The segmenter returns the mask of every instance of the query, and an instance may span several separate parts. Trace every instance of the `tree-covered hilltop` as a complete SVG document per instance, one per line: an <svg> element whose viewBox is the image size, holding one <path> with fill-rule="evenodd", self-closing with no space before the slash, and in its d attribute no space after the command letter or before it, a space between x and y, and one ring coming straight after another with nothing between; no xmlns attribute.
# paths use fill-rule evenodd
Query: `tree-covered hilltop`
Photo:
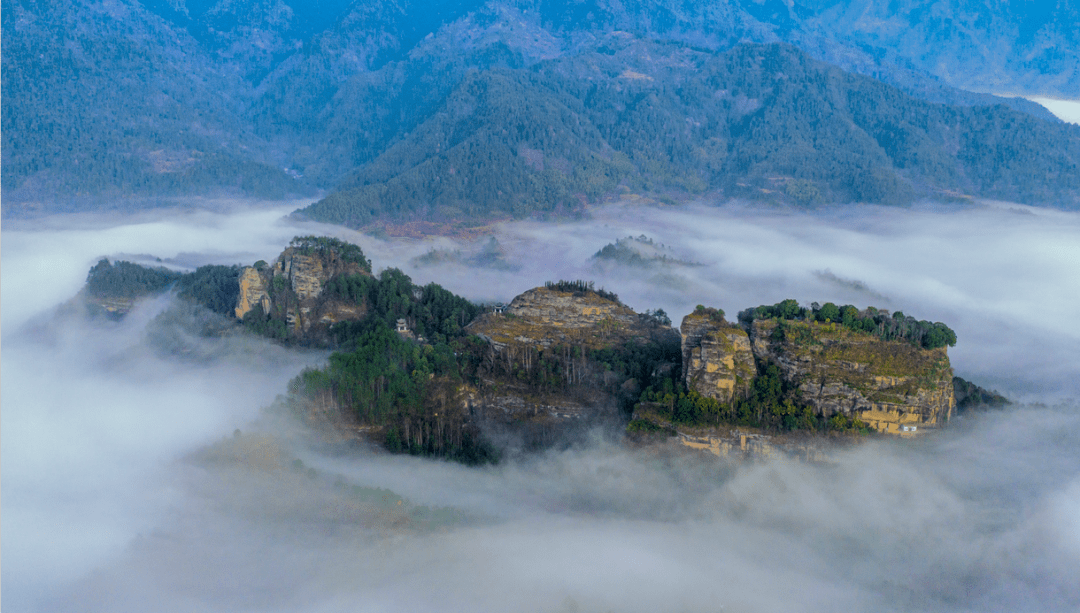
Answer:
<svg viewBox="0 0 1080 613"><path fill-rule="evenodd" d="M830 302L820 305L815 302L809 308L801 307L795 299L788 299L773 305L764 305L744 310L738 314L738 320L746 326L758 319L813 321L825 323L836 322L847 328L875 335L883 340L903 340L926 349L956 345L956 333L943 323L918 320L899 311L893 313L870 306L861 311L852 305L838 306ZM784 328L778 325L777 334L783 334Z"/></svg>
<svg viewBox="0 0 1080 613"><path fill-rule="evenodd" d="M415 285L410 278L398 269L390 268L383 271L377 276L354 275L338 277L330 281L325 290L328 295L339 297L354 303L367 305L367 317L360 322L341 322L330 330L339 345L351 338L353 327L359 326L358 330L365 330L367 325L364 321L373 320L380 321L389 327L396 325L397 320L402 319L414 335L438 342L443 342L463 335L462 330L482 311L479 306L446 290L434 282L421 286Z"/></svg>
<svg viewBox="0 0 1080 613"><path fill-rule="evenodd" d="M544 288L561 292L567 292L577 296L581 296L592 294L609 301L622 305L617 295L602 288L596 289L594 281L578 280L560 280L545 282Z"/></svg>
<svg viewBox="0 0 1080 613"><path fill-rule="evenodd" d="M957 376L953 378L953 382L957 413L961 415L967 412L973 412L990 409L999 409L1007 406L1012 403L1009 399L995 391L985 389L972 382Z"/></svg>
<svg viewBox="0 0 1080 613"><path fill-rule="evenodd" d="M700 305L684 319L677 335L663 310L636 313L590 281L553 281L519 295L504 312L492 312L434 283L418 286L399 269L389 268L374 276L361 247L337 240L310 236L295 238L273 264L258 261L255 266L205 266L186 274L103 259L89 271L86 295L105 304L112 298L132 299L173 289L185 305L197 304L219 314L206 334L246 331L287 343L332 348L326 367L306 370L290 383L287 404L302 418L367 432L369 439L391 451L480 463L497 460L505 433L520 429L524 448L554 444L576 424L628 423L630 432L654 429L660 423L699 427L748 426L771 432L799 431L853 433L894 432L911 425L939 427L951 417L954 397L959 408L1000 406L1006 399L953 376L944 347L954 345L957 337L948 326L882 310L827 303L803 307L791 299L742 310L736 323L726 321L724 311ZM246 300L251 308L242 313L237 306Z"/></svg>
<svg viewBox="0 0 1080 613"><path fill-rule="evenodd" d="M637 268L647 268L673 266L694 266L693 262L678 258L670 248L656 242L644 235L635 237L631 236L618 239L613 243L609 243L596 252L590 259L601 264L612 264Z"/></svg>
<svg viewBox="0 0 1080 613"><path fill-rule="evenodd" d="M112 263L107 258L103 258L89 270L86 281L86 292L93 297L109 297L125 299L132 299L161 292L173 285L182 276L179 272L160 267L149 267L122 260Z"/></svg>
<svg viewBox="0 0 1080 613"><path fill-rule="evenodd" d="M303 210L312 219L358 226L377 218L466 218L565 213L620 189L650 193L694 195L706 192L806 205L839 200L901 205L920 197L962 194L1074 206L1080 193L1080 128L1047 123L1004 107L949 107L920 101L878 81L842 72L785 45L743 45L719 55L684 46L610 37L595 50L522 68L498 68L473 73L454 89L438 111L343 184L337 192Z"/></svg>
<svg viewBox="0 0 1080 613"><path fill-rule="evenodd" d="M338 260L359 265L361 269L367 273L371 273L371 262L367 259L359 246L333 237L309 235L305 236L295 237L290 241L289 246L301 254L306 255L319 255L325 259Z"/></svg>
<svg viewBox="0 0 1080 613"><path fill-rule="evenodd" d="M461 392L463 377L456 350L468 342L459 333L446 341L424 344L408 340L380 319L371 318L337 330L343 349L332 354L326 368L305 370L289 386L292 404L302 411L328 411L344 413L345 421L375 428L381 433L380 441L389 451L445 457L469 463L481 463L497 460L497 454L470 420Z"/></svg>

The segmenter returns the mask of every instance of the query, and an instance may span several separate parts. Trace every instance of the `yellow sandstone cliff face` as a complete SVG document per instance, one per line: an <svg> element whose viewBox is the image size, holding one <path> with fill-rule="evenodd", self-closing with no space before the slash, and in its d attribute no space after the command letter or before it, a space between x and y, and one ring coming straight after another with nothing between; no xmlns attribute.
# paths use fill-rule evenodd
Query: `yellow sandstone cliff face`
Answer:
<svg viewBox="0 0 1080 613"><path fill-rule="evenodd" d="M370 274L357 263L342 260L333 250L315 250L311 253L303 253L299 248L289 247L269 266L260 271L252 267L244 268L239 279L239 299L234 313L240 320L259 304L265 316L284 317L291 338L307 341L315 341L335 322L361 319L367 312L366 305L352 303L338 297L324 295L323 290L327 283L337 275Z"/></svg>
<svg viewBox="0 0 1080 613"><path fill-rule="evenodd" d="M291 288L301 300L318 297L322 290L324 282L329 280L322 259L314 255L303 255L293 248L289 248L283 252L275 263L274 274L285 276L289 281Z"/></svg>
<svg viewBox="0 0 1080 613"><path fill-rule="evenodd" d="M241 319L257 305L261 305L264 313L269 313L271 304L267 283L258 270L253 267L245 267L240 275L239 282L240 289L238 303L235 312L236 318Z"/></svg>
<svg viewBox="0 0 1080 613"><path fill-rule="evenodd" d="M479 319L468 327L471 332L483 335L499 347L523 344L546 347L562 343L591 347L634 336L648 336L649 332L642 326L640 317L630 308L592 293L580 295L543 287L526 291L513 299L506 311L509 316L488 315Z"/></svg>
<svg viewBox="0 0 1080 613"><path fill-rule="evenodd" d="M670 346L677 346L676 331L636 314L631 308L592 292L570 292L543 287L527 291L515 298L503 314L490 313L477 318L465 330L489 341L481 365L480 383L470 398L470 414L492 432L513 432L531 444L545 444L568 432L604 421L617 422L620 397L635 398L640 394L639 382L623 374L612 372L590 358L590 350L621 347L628 341L644 343L666 342ZM532 377L537 372L547 372L542 378Z"/></svg>
<svg viewBox="0 0 1080 613"><path fill-rule="evenodd" d="M754 354L760 359L772 361L779 367L783 379L798 388L802 401L827 417L836 413L859 419L877 431L905 435L913 434L923 429L939 427L950 419L954 405L951 369L945 347L927 350L904 341L884 341L870 334L854 331L837 324L813 322L784 322L780 331L776 320L758 320L753 323L751 334Z"/></svg>
<svg viewBox="0 0 1080 613"><path fill-rule="evenodd" d="M724 321L722 316L711 316L707 312L687 314L681 325L684 380L688 388L725 404L737 397L745 397L749 391L756 369L749 337L745 331Z"/></svg>

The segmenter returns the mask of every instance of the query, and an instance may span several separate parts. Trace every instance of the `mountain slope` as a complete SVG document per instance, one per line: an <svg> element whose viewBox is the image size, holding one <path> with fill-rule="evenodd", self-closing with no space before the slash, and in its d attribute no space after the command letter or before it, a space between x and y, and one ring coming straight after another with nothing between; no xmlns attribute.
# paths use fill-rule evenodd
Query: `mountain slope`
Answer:
<svg viewBox="0 0 1080 613"><path fill-rule="evenodd" d="M952 8L913 1L839 4L831 0L736 0L703 4L602 0L378 0L370 3L342 0L77 0L67 3L3 0L3 197L5 215L40 207L75 209L159 197L225 192L270 197L312 189L356 188L373 177L367 166L384 155L395 160L472 71L511 70L512 74L545 73L521 87L542 87L568 110L583 104L571 96L599 96L581 115L602 134L606 146L633 159L635 167L605 178L635 190L674 189L692 193L747 183L746 194L777 186L751 184L734 175L719 183L714 174L729 172L736 131L728 139L680 140L697 107L667 91L694 80L670 67L672 81L644 58L635 70L654 79L632 83L602 57L622 47L612 42L627 32L640 43L672 44L705 55L729 50L741 42L790 42L814 57L885 82L921 100L961 105L1002 103L1045 119L1052 116L1034 103L960 91L944 84L962 71L974 88L989 74L1000 75L995 88L1064 95L1077 91L1076 11L1061 1L1041 12L971 0ZM994 180L994 193L1042 202L1059 198L1048 189L1025 190L1008 187L1008 172ZM639 137L636 122L661 122L668 148L624 144ZM949 55L960 43L1002 55L999 63L963 56L952 64ZM877 155L869 142L849 135L857 159ZM966 171L949 178L962 190L983 185ZM643 95L639 100L617 94L606 108L599 101L623 86ZM743 167L762 170L761 159L742 156ZM833 184L819 196L856 193ZM520 202L532 201L551 186L532 189ZM597 90L592 94L581 76L591 70ZM567 202L585 191L572 185ZM748 133L769 136L761 125ZM461 209L449 199L437 206Z"/></svg>
<svg viewBox="0 0 1080 613"><path fill-rule="evenodd" d="M268 156L257 153L264 149L246 127L229 80L208 67L192 51L195 42L141 11L122 4L104 5L88 2L36 3L3 2L3 183L6 200L65 199L82 195L109 197L134 193L176 194L234 188L263 196L281 195L298 187Z"/></svg>
<svg viewBox="0 0 1080 613"><path fill-rule="evenodd" d="M825 65L786 45L742 45L719 55L675 44L658 44L621 34L603 38L593 49L524 68L500 68L470 74L427 120L360 170L338 192L303 211L318 220L359 226L381 216L397 218L520 216L551 211L622 189L689 195L714 191L724 195L809 204L818 201L853 201L901 205L917 197L956 192L1006 199L1075 205L1080 189L1080 127L1050 124L1004 107L949 107L919 101L887 85Z"/></svg>

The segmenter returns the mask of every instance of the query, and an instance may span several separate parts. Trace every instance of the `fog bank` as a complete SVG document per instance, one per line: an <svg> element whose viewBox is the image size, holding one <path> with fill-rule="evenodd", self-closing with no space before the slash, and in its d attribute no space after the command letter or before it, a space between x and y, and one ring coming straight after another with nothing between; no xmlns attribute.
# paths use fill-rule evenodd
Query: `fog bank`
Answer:
<svg viewBox="0 0 1080 613"><path fill-rule="evenodd" d="M962 209L837 209L813 214L755 211L735 206L654 209L625 205L598 209L589 220L556 224L514 222L495 229L514 271L449 265L418 268L412 260L432 248L472 248L448 239L378 240L338 228L281 219L285 209L244 208L232 213L172 213L131 223L98 218L56 219L3 230L0 281L4 298L2 386L3 603L5 610L22 611L357 611L575 611L718 610L1033 611L1080 610L1080 411L1077 407L1075 304L1080 303L1080 215L1006 204ZM960 420L940 436L923 440L875 442L838 454L831 464L809 465L782 459L738 466L703 454L631 449L599 436L590 444L481 469L370 452L332 456L300 439L289 419L261 412L301 368L325 356L288 351L254 338L190 339L194 356L163 351L154 332L171 298L146 300L121 323L50 319L48 311L75 293L98 256L160 259L174 267L273 259L295 234L328 233L359 243L378 268L399 265L419 283L433 281L476 300L507 300L524 290L557 278L592 278L636 309L664 307L676 322L698 302L735 311L785 298L875 305L950 324L960 341L950 352L957 373L1018 398L1046 403ZM607 242L643 233L695 266L599 269L588 258Z"/></svg>

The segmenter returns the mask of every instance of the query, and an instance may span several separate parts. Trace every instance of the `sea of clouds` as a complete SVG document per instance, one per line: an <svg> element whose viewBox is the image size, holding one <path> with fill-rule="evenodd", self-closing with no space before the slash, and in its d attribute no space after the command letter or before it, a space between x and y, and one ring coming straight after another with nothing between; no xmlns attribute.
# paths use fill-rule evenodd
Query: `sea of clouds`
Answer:
<svg viewBox="0 0 1080 613"><path fill-rule="evenodd" d="M838 208L810 213L756 210L736 205L657 208L623 204L598 209L586 220L560 223L512 222L495 228L510 268L418 267L415 258L433 248L470 250L476 246L445 239L379 239L284 217L295 205L149 213L138 219L87 216L5 224L2 236L2 393L3 607L13 611L450 611L835 611L1035 611L1080 609L1080 422L1076 306L1080 301L1080 214L1003 203L964 207ZM831 464L809 464L781 459L738 465L703 455L633 449L599 433L592 443L479 468L364 451L329 453L297 434L299 426L264 411L298 371L325 359L325 353L291 351L255 338L188 339L207 348L197 359L160 350L153 337L173 298L145 300L121 323L56 317L53 310L78 292L89 269L102 255L187 269L203 264L271 261L295 234L327 233L359 243L378 269L398 265L420 283L434 281L473 300L504 301L547 280L590 278L636 309L664 308L676 323L698 303L728 312L783 299L872 305L950 324L960 341L949 353L957 374L1024 402L1021 406L959 420L940 435L913 441L879 441L837 453ZM452 507L464 519L435 527L413 526L343 498L342 485L389 489L408 506ZM600 267L589 258L607 242L643 234L695 264L635 269ZM264 442L259 461L206 461L206 449L251 437Z"/></svg>

